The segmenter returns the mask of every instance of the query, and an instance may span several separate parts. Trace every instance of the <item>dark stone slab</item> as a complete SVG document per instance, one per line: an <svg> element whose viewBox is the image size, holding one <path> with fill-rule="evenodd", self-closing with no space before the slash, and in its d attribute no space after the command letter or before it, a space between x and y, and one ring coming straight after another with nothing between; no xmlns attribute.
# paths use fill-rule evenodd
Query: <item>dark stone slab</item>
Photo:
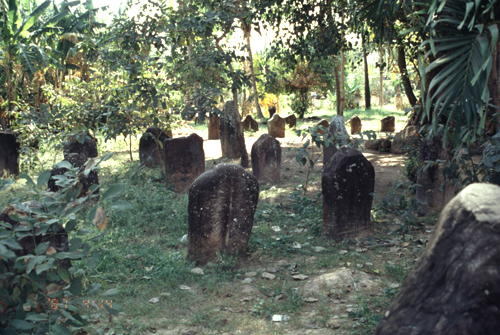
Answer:
<svg viewBox="0 0 500 335"><path fill-rule="evenodd" d="M0 131L0 177L5 177L6 175L10 175L19 176L19 153L20 145L17 141L15 133L11 131Z"/></svg>
<svg viewBox="0 0 500 335"><path fill-rule="evenodd" d="M342 147L330 160L323 168L322 179L323 209L323 235L327 238L340 240L348 237L355 236L361 231L369 229L370 225L370 215L372 206L375 181L375 175L374 168L370 162L358 151L349 147Z"/></svg>
<svg viewBox="0 0 500 335"><path fill-rule="evenodd" d="M188 234L189 238L188 253L188 259L202 265L215 258L218 252L225 252L229 254L236 254L245 255L253 224L254 216L257 205L259 193L259 185L256 178L239 166L234 164L221 164L206 172L198 177L193 183L189 190L188 219Z"/></svg>
<svg viewBox="0 0 500 335"><path fill-rule="evenodd" d="M149 127L143 135L141 136L139 144L139 158L141 163L148 167L159 166L164 160L164 151L162 147L164 139L170 138L163 130L157 127Z"/></svg>
<svg viewBox="0 0 500 335"><path fill-rule="evenodd" d="M268 134L262 134L252 147L251 154L251 159L253 175L258 179L258 181L263 183L268 182L276 182L280 180L281 164L281 158L282 154L280 142Z"/></svg>

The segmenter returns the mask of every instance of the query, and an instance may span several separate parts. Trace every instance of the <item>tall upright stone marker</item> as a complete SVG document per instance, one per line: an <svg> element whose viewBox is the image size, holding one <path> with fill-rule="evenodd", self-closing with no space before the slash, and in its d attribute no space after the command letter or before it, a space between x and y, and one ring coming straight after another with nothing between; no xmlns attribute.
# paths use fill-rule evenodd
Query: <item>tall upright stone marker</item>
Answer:
<svg viewBox="0 0 500 335"><path fill-rule="evenodd" d="M252 147L251 154L251 161L253 174L258 180L258 181L263 183L270 182L276 182L280 180L281 164L282 152L280 142L270 135L268 134L262 134Z"/></svg>
<svg viewBox="0 0 500 335"><path fill-rule="evenodd" d="M194 181L189 190L188 217L188 259L202 265L215 258L218 251L230 254L245 254L253 225L254 216L257 205L259 193L259 185L257 179L238 165L232 164L220 164L201 175Z"/></svg>
<svg viewBox="0 0 500 335"><path fill-rule="evenodd" d="M325 166L333 155L338 151L337 146L340 147L344 145L348 144L350 138L346 130L344 118L339 115L335 115L332 119L329 125L324 134L325 146L323 149L323 162Z"/></svg>
<svg viewBox="0 0 500 335"><path fill-rule="evenodd" d="M167 139L163 142L165 163L165 172L167 185L173 185L176 192L182 192L186 190L197 177L205 171L205 155L203 147L203 139L198 135L193 133L187 137L183 137Z"/></svg>
<svg viewBox="0 0 500 335"><path fill-rule="evenodd" d="M498 334L500 329L500 187L490 184L473 184L468 186L450 201L442 212L426 249L408 276L401 290L378 325L375 335L469 335Z"/></svg>
<svg viewBox="0 0 500 335"><path fill-rule="evenodd" d="M241 165L244 167L248 167L249 163L248 154L246 150L244 135L241 122L241 117L239 113L236 109L233 101L227 101L220 118L220 138L222 157L231 158L241 158Z"/></svg>
<svg viewBox="0 0 500 335"><path fill-rule="evenodd" d="M348 237L355 236L361 231L369 229L370 225L370 215L372 206L375 181L375 176L374 167L359 151L349 147L342 147L323 168L322 179L323 209L323 235L327 238L340 240Z"/></svg>
<svg viewBox="0 0 500 335"><path fill-rule="evenodd" d="M242 122L243 131L251 131L249 130L255 131L255 132L259 130L259 126L257 120L256 122L250 114L249 114L247 115L246 115Z"/></svg>
<svg viewBox="0 0 500 335"><path fill-rule="evenodd" d="M163 130L157 127L149 127L146 131L141 137L139 143L139 154L140 162L146 166L149 167L157 166L163 164L164 158L163 141L169 137Z"/></svg>
<svg viewBox="0 0 500 335"><path fill-rule="evenodd" d="M20 145L16 137L15 133L11 131L0 131L0 178L10 174L15 176L19 176L19 153Z"/></svg>
<svg viewBox="0 0 500 335"><path fill-rule="evenodd" d="M286 121L280 115L276 113L269 119L267 123L268 129L268 134L275 138L285 138L285 131Z"/></svg>

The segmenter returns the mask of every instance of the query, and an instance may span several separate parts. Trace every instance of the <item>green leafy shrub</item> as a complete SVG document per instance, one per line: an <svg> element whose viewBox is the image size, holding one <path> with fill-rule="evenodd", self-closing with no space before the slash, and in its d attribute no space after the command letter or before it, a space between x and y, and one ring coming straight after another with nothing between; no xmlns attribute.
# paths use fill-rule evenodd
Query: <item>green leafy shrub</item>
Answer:
<svg viewBox="0 0 500 335"><path fill-rule="evenodd" d="M11 199L9 209L9 218L0 223L0 326L3 330L2 334L70 334L86 326L88 318L82 311L90 311L90 307L105 310L113 314L118 313L119 307L111 298L119 292L114 288L100 294L103 285L99 282L90 283L85 280L82 264L89 268L95 267L99 259L98 241L107 233L106 227L107 221L105 213L98 201L97 185L92 186L89 193L80 198L82 187L80 177L97 168L101 162L112 155L108 155L99 160L95 159L89 160L82 171L78 168L71 168L56 181L61 188L59 193L54 193L42 191L50 177L50 171L45 171L37 178L36 183L27 175L20 175L26 182L25 186L41 206L30 208L16 199ZM123 189L123 185L114 185L101 195L101 203L111 209L121 210L129 207L128 203L120 200L110 204L109 201L119 195ZM60 245L52 246L50 240L65 232L68 236L69 248ZM14 182L9 180L1 180L0 191L6 191ZM20 242L24 244L32 238L34 250L22 250Z"/></svg>

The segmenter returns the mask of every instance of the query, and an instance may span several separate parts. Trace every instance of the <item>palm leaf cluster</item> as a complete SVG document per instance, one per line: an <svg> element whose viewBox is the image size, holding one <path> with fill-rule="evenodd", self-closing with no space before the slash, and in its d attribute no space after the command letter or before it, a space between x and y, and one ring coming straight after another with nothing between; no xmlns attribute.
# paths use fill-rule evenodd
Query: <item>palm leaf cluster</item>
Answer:
<svg viewBox="0 0 500 335"><path fill-rule="evenodd" d="M428 39L422 44L428 49L427 56L433 61L424 69L430 81L425 97L425 117L433 123L433 129L437 129L438 123L445 122L445 128L454 133L455 143L461 138L466 142L474 139L476 135L480 135L484 128L490 96L487 85L493 63L492 55L498 43L498 21L500 17L500 3L496 0L477 0L473 1L453 0L434 0L430 6L427 26L430 34Z"/></svg>

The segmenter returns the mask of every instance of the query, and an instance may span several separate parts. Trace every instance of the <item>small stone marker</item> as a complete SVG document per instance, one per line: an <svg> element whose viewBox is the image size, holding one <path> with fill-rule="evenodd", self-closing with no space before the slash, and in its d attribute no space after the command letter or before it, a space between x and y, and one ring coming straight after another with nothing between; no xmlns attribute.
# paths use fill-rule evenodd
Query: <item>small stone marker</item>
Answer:
<svg viewBox="0 0 500 335"><path fill-rule="evenodd" d="M291 114L287 116L286 115L285 120L286 124L288 125L290 129L296 127L297 119L295 115L293 114Z"/></svg>
<svg viewBox="0 0 500 335"><path fill-rule="evenodd" d="M248 167L248 154L246 150L245 141L242 127L240 114L236 109L233 101L227 101L220 118L220 140L222 153L222 157L231 158L241 158L241 163L243 167Z"/></svg>
<svg viewBox="0 0 500 335"><path fill-rule="evenodd" d="M267 123L268 129L268 134L274 137L275 138L285 138L285 128L286 124L285 119L283 119L279 114L275 114L270 118Z"/></svg>
<svg viewBox="0 0 500 335"><path fill-rule="evenodd" d="M374 168L370 162L358 151L349 147L342 147L323 168L322 179L323 209L323 235L327 238L340 240L351 236L355 236L363 230L369 229L370 223L370 215L372 206L375 181L375 175Z"/></svg>
<svg viewBox="0 0 500 335"><path fill-rule="evenodd" d="M395 119L393 116L389 116L384 118L381 120L381 132L394 132L395 130Z"/></svg>
<svg viewBox="0 0 500 335"><path fill-rule="evenodd" d="M220 132L219 128L220 124L220 118L217 116L213 116L211 117L207 117L208 138L208 140L216 140L220 139Z"/></svg>
<svg viewBox="0 0 500 335"><path fill-rule="evenodd" d="M324 135L325 145L323 149L323 164L326 165L333 155L338 151L337 146L341 146L346 145L349 141L349 136L346 130L345 125L344 118L339 115L335 115L332 119Z"/></svg>
<svg viewBox="0 0 500 335"><path fill-rule="evenodd" d="M256 122L250 114L249 114L247 115L246 115L242 122L242 125L243 131L250 131L250 129L256 132L257 131L259 130L259 126L257 120Z"/></svg>
<svg viewBox="0 0 500 335"><path fill-rule="evenodd" d="M379 323L375 335L417 335L432 334L436 335L473 334L498 334L500 327L500 285L500 205L500 186L479 183L468 186L448 203L441 215L427 248L406 279L401 290Z"/></svg>
<svg viewBox="0 0 500 335"><path fill-rule="evenodd" d="M259 138L252 146L251 155L251 162L253 174L258 180L258 181L263 183L268 182L276 182L280 180L281 164L281 159L282 155L280 142L268 134L262 134Z"/></svg>
<svg viewBox="0 0 500 335"><path fill-rule="evenodd" d="M486 175L483 180L500 186L500 171L497 171L495 162L499 160L500 154L500 133L498 133L491 137L489 143L484 147L483 152L483 161L484 167L486 171Z"/></svg>
<svg viewBox="0 0 500 335"><path fill-rule="evenodd" d="M325 119L323 119L319 121L315 126L320 126L323 128L318 127L318 128L317 132L322 135L323 135L329 126L329 122Z"/></svg>
<svg viewBox="0 0 500 335"><path fill-rule="evenodd" d="M176 192L182 192L186 190L197 177L205 171L205 155L203 147L203 140L198 134L192 134L187 137L183 137L167 139L163 142L165 162L165 170L167 185L173 185Z"/></svg>
<svg viewBox="0 0 500 335"><path fill-rule="evenodd" d="M148 167L159 166L164 160L163 141L169 137L163 130L157 127L149 127L143 135L141 136L139 144L139 156L141 164L143 164Z"/></svg>
<svg viewBox="0 0 500 335"><path fill-rule="evenodd" d="M440 210L456 195L456 186L446 183L443 174L443 168L438 164L429 166L428 168L424 168L425 163L423 163L418 172L417 179L416 199L418 204L417 211L418 215L426 215L431 209L436 210ZM443 149L442 135L439 135L430 140L424 140L421 146L419 160L420 162L441 160L448 161L452 155L449 147Z"/></svg>
<svg viewBox="0 0 500 335"><path fill-rule="evenodd" d="M8 131L0 131L0 177L4 177L10 174L15 176L19 176L19 162L18 164L20 144L17 142L17 138L14 132Z"/></svg>
<svg viewBox="0 0 500 335"><path fill-rule="evenodd" d="M202 174L194 181L189 190L188 219L188 234L189 238L188 251L188 257L191 261L195 261L202 266L216 257L217 252L226 252L230 254L245 254L253 225L254 216L257 205L259 193L259 185L256 178L240 166L233 164L219 164L213 169Z"/></svg>
<svg viewBox="0 0 500 335"><path fill-rule="evenodd" d="M361 119L356 115L355 115L349 120L350 126L350 134L362 133L361 132L362 128Z"/></svg>

